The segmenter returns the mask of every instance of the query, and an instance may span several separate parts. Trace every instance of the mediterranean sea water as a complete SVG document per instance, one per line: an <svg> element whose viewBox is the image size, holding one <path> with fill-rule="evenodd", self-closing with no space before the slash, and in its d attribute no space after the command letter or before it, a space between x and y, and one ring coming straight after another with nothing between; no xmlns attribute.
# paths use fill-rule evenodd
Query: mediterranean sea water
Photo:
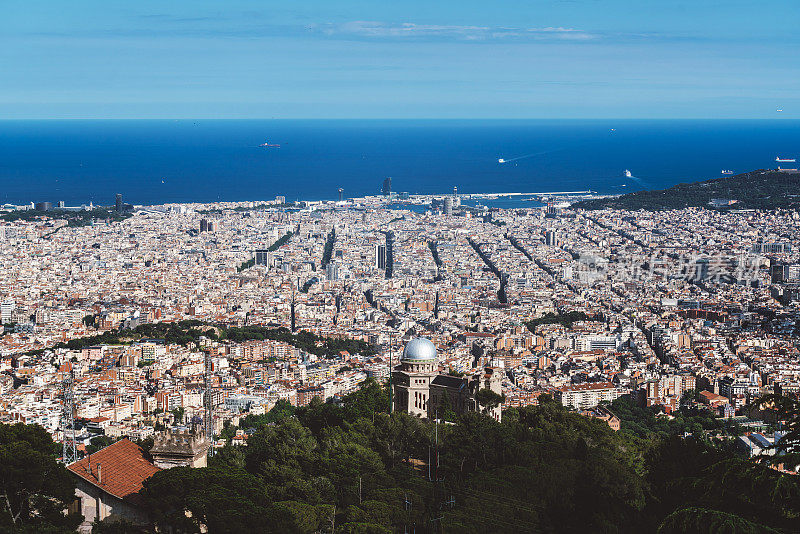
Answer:
<svg viewBox="0 0 800 534"><path fill-rule="evenodd" d="M620 193L640 189L664 188L679 183L720 177L722 168L740 173L758 168L793 167L793 163L776 163L775 158L800 158L800 120L297 120L50 120L46 121L0 121L0 203L64 202L69 206L91 202L102 205L113 205L115 193L122 193L125 201L133 204L257 200L267 200L281 194L289 200L336 199L341 186L346 197L378 194L384 178L392 177L392 191L429 194L452 192L455 185L461 193L496 192L545 192L590 190L602 193ZM258 147L268 141L281 147ZM627 168L633 177L624 176Z"/></svg>

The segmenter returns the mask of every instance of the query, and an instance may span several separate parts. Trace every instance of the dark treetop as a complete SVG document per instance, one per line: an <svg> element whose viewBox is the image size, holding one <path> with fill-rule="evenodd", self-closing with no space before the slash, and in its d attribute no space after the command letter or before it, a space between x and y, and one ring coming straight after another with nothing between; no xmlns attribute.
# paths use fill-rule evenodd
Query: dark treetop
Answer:
<svg viewBox="0 0 800 534"><path fill-rule="evenodd" d="M712 199L727 199L739 201L726 208L733 209L796 209L800 204L800 174L761 169L747 173L700 182L678 184L665 190L639 191L613 198L606 198L582 201L574 204L574 207L592 210L608 208L630 210L651 210L680 209L688 207L708 207Z"/></svg>

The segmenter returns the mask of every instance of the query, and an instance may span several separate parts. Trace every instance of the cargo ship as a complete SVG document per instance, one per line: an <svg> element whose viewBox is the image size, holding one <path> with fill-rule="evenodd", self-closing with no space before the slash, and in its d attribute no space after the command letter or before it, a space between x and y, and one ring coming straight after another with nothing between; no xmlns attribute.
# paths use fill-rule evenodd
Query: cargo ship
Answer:
<svg viewBox="0 0 800 534"><path fill-rule="evenodd" d="M796 162L796 159L794 158L786 158L776 157L775 161L777 162L784 163L792 163Z"/></svg>
<svg viewBox="0 0 800 534"><path fill-rule="evenodd" d="M721 174L726 175L732 175L735 173L731 170L727 170L723 169L721 172Z"/></svg>
<svg viewBox="0 0 800 534"><path fill-rule="evenodd" d="M276 148L280 148L280 144L273 144L266 141L266 142L258 146L261 146L259 147Z"/></svg>

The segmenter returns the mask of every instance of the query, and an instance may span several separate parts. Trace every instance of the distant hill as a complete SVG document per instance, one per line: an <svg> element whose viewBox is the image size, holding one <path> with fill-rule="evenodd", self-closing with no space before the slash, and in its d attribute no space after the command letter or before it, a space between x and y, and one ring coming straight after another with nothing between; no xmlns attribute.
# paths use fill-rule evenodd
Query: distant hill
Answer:
<svg viewBox="0 0 800 534"><path fill-rule="evenodd" d="M796 209L800 207L800 174L794 173L780 172L776 170L761 169L752 172L694 183L682 183L665 190L639 191L612 198L588 200L575 203L574 207L592 210L609 208L631 210L652 210L681 209L687 207L710 207L711 199L722 199L737 200L737 202L718 209Z"/></svg>

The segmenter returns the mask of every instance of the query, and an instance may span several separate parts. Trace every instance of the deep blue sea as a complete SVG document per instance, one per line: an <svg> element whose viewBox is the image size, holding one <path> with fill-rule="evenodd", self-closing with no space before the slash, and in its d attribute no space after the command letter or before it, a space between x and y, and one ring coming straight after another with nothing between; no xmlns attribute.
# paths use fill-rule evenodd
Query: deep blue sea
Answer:
<svg viewBox="0 0 800 534"><path fill-rule="evenodd" d="M122 193L126 202L138 204L227 200L267 200L281 194L289 200L335 199L340 186L346 197L378 194L384 177L392 176L393 191L430 194L451 192L455 185L460 192L534 192L591 190L606 194L665 187L678 183L719 177L722 168L742 172L758 168L775 168L775 157L800 157L800 121L664 120L155 120L0 121L0 202L65 201L67 205L112 204L116 193ZM278 148L260 148L265 141L282 145ZM497 159L521 158L501 165ZM628 168L635 178L623 176Z"/></svg>

